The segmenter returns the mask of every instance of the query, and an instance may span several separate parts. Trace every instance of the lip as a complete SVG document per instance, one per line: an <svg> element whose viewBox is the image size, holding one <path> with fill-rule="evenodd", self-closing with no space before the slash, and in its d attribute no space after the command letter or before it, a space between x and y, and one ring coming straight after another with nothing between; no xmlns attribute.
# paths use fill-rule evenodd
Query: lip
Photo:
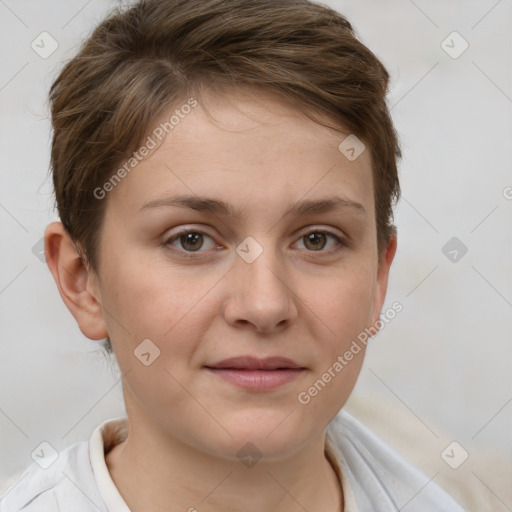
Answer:
<svg viewBox="0 0 512 512"><path fill-rule="evenodd" d="M278 356L263 358L258 358L251 356L241 356L223 360L221 361L207 366L208 368L221 369L250 370L266 370L291 369L301 369L301 366L290 359Z"/></svg>
<svg viewBox="0 0 512 512"><path fill-rule="evenodd" d="M205 366L207 370L224 380L232 384L245 389L255 391L262 391L274 389L292 381L306 369L290 359L282 357L270 357L261 359L250 356L243 356L223 360L214 364Z"/></svg>

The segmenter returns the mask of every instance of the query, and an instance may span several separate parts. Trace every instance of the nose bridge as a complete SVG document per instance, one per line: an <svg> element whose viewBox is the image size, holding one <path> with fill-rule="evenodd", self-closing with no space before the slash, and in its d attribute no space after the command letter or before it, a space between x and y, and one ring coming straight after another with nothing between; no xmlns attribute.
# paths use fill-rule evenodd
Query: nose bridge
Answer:
<svg viewBox="0 0 512 512"><path fill-rule="evenodd" d="M282 262L279 257L278 251L273 247L270 238L265 241L257 242L261 248L258 252L258 247L251 241L248 242L250 252L252 253L253 261L242 258L243 261L238 262L239 271L247 285L244 289L245 292L254 295L254 300L261 300L262 295L272 302L279 302L287 300L287 289L284 284L284 272Z"/></svg>
<svg viewBox="0 0 512 512"><path fill-rule="evenodd" d="M293 296L285 274L284 266L278 252L273 246L270 238L257 240L249 237L238 246L237 251L238 256L233 273L234 284L229 293L231 298L229 312L230 320L236 322L246 321L252 323L260 330L269 330L283 323L283 320L291 320L296 314Z"/></svg>
<svg viewBox="0 0 512 512"><path fill-rule="evenodd" d="M287 289L284 284L285 277L283 269L275 250L268 246L257 259L251 263L240 263L241 270L249 281L248 291L254 290L259 293L264 292L269 296L275 296L274 299L285 298Z"/></svg>

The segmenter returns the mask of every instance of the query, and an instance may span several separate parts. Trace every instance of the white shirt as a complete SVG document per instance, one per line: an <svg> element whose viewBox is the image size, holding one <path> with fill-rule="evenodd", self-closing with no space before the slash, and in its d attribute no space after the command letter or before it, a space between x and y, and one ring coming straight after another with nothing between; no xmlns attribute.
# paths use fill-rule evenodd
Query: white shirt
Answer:
<svg viewBox="0 0 512 512"><path fill-rule="evenodd" d="M438 486L404 460L343 409L328 426L325 451L338 476L343 490L344 502L343 512L397 512L407 505L406 512L465 512L462 508ZM62 451L55 462L45 470L34 462L22 474L18 481L9 487L0 500L0 512L131 512L114 484L105 461L105 451L121 440L115 438L119 428L126 425L126 417L108 419L94 430L89 440L76 443Z"/></svg>

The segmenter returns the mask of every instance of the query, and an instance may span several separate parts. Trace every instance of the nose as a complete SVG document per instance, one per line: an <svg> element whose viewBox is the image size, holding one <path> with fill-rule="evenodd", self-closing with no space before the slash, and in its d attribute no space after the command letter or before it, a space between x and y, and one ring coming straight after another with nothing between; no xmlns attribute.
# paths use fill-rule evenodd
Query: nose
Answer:
<svg viewBox="0 0 512 512"><path fill-rule="evenodd" d="M257 259L249 263L238 257L226 282L226 299L224 303L223 311L226 321L231 325L238 328L250 328L258 332L268 334L281 331L297 318L297 298L293 291L293 285L289 273L285 272L284 266L277 256L268 247Z"/></svg>

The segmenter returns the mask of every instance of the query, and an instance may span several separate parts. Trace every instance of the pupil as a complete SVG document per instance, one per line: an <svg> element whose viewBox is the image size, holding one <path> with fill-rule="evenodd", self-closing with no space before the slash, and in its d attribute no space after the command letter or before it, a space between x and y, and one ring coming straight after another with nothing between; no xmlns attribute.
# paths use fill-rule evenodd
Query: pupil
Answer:
<svg viewBox="0 0 512 512"><path fill-rule="evenodd" d="M200 249L202 245L201 234L195 233L189 233L185 235L182 235L181 238L182 246L186 249L194 251ZM200 241L199 245L197 245L198 240Z"/></svg>
<svg viewBox="0 0 512 512"><path fill-rule="evenodd" d="M317 250L325 247L326 240L324 239L326 238L324 234L316 233L311 233L310 235L306 236L307 243L306 244L307 247L308 243L312 243L313 245L313 249ZM320 240L320 247L317 245Z"/></svg>

